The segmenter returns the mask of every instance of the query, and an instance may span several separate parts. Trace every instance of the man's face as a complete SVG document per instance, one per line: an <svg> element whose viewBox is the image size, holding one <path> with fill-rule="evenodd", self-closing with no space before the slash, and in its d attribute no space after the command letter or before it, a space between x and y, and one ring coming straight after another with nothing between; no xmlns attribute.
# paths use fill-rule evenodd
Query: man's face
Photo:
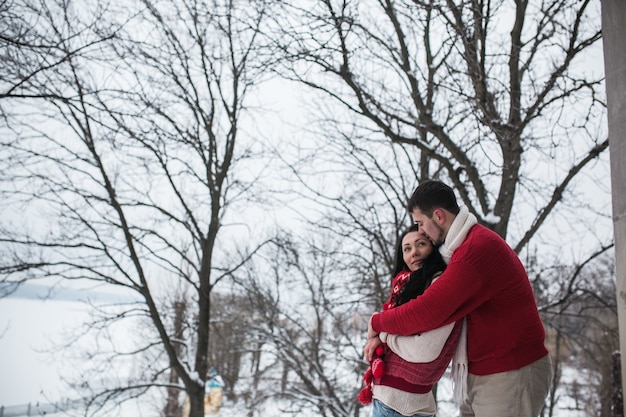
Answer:
<svg viewBox="0 0 626 417"><path fill-rule="evenodd" d="M431 240L434 245L440 245L444 243L445 237L445 232L441 225L437 223L430 217L423 213L416 207L412 212L412 216L416 225L417 224L419 228L418 232L422 234Z"/></svg>

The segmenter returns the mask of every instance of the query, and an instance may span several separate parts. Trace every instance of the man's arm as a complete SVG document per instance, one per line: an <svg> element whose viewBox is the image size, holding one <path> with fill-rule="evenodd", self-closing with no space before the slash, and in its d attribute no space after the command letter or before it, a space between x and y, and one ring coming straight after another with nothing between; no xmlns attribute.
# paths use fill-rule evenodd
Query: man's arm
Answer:
<svg viewBox="0 0 626 417"><path fill-rule="evenodd" d="M469 263L452 261L442 275L426 289L424 293L418 297L392 309L375 314L370 318L368 330L368 337L372 337L383 331L392 334L407 336L432 330L459 320L468 314L490 297L495 285L487 285L483 275Z"/></svg>

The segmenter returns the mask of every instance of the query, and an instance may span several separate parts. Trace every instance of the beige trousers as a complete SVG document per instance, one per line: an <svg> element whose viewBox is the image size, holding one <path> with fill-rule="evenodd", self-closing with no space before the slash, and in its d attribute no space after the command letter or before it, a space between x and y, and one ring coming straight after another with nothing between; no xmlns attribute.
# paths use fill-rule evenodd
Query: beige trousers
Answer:
<svg viewBox="0 0 626 417"><path fill-rule="evenodd" d="M460 408L460 417L538 417L543 407L550 388L552 377L551 356L547 355L537 361L517 370L482 376L468 374L468 399Z"/></svg>

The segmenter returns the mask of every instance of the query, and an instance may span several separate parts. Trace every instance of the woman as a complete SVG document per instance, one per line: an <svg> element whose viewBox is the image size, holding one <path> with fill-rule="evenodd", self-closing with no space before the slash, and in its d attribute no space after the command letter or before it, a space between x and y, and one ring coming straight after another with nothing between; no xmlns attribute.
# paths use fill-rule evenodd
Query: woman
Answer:
<svg viewBox="0 0 626 417"><path fill-rule="evenodd" d="M442 376L455 352L462 326L460 321L422 334L404 337L382 333L376 338L369 339L364 349L365 357L374 365L379 365L368 370L365 377L366 386L359 396L359 400L366 405L373 398L373 417L394 416L427 417L434 416L437 410L436 403L432 390L434 385ZM391 309L421 295L430 284L439 276L446 266L445 262L430 240L420 234L415 224L402 234L396 253L396 265L390 297L383 306L383 310Z"/></svg>

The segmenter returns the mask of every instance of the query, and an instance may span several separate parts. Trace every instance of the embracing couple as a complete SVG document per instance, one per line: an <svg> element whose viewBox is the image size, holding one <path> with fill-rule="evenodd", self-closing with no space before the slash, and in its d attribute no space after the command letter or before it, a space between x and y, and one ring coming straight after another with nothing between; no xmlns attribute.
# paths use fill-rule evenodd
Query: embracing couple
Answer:
<svg viewBox="0 0 626 417"><path fill-rule="evenodd" d="M452 188L438 181L426 181L418 186L408 202L408 210L416 223L401 235L396 256L396 270L392 282L391 294L382 311L373 315L369 320L368 339L364 348L364 357L371 365L364 377L365 387L358 396L363 405L373 401L373 417L393 416L428 417L436 415L437 408L432 389L452 361L453 393L462 417L536 417L540 414L551 383L552 372L549 354L545 346L545 332L527 274L517 255L498 234L477 223L476 217L458 204Z"/></svg>

